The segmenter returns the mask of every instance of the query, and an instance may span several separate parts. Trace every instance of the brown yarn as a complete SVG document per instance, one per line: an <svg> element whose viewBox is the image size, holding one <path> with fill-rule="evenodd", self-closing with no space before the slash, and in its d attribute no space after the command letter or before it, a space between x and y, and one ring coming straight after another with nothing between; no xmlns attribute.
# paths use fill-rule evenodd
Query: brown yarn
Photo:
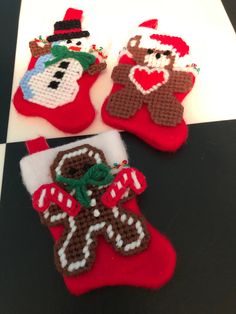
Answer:
<svg viewBox="0 0 236 314"><path fill-rule="evenodd" d="M124 88L112 94L108 99L107 110L110 115L125 119L128 119L135 115L137 111L141 108L143 104L146 104L152 120L157 124L165 126L175 126L182 121L184 108L174 95L174 93L182 93L187 92L191 89L193 82L191 74L185 71L174 70L173 67L175 60L175 56L170 51L168 57L170 60L169 64L164 67L163 70L148 67L144 57L150 54L150 51L160 55L165 53L165 51L148 49L139 47L141 36L135 36L128 41L127 50L131 53L133 58L142 69L146 68L148 71L168 73L168 79L162 85L146 94L142 93L135 84L129 77L130 73L135 66L128 64L119 64L113 68L112 76L111 76L114 82L124 85Z"/></svg>
<svg viewBox="0 0 236 314"><path fill-rule="evenodd" d="M62 173L60 174L64 177L69 178L80 179L85 173L88 169L90 167L95 164L96 164L96 160L94 156L96 153L100 156L102 163L106 163L105 157L102 151L88 144L85 144L80 146L64 151L58 153L56 158L51 166L51 174L54 182L55 180L56 182L56 174L55 170L57 166L61 160L63 156L67 154L72 153L80 149L87 148L88 150L92 150L94 153L91 157L86 154L82 154L79 156L68 158L61 169ZM76 171L71 172L72 168L76 170ZM63 183L62 186L63 188Z"/></svg>
<svg viewBox="0 0 236 314"><path fill-rule="evenodd" d="M87 72L91 75L93 75L100 72L104 70L107 66L106 62L102 62L100 63L91 65L88 69Z"/></svg>
<svg viewBox="0 0 236 314"><path fill-rule="evenodd" d="M130 191L127 197L121 200L117 207L118 213L118 217L116 217L112 209L105 207L101 201L101 197L106 190L106 187L99 188L99 187L90 185L88 188L92 193L91 198L96 200L96 205L89 208L82 207L78 215L73 218L75 223L76 229L69 241L64 253L67 259L67 266L84 258L84 254L83 250L87 243L86 236L90 227L102 223L106 223L103 227L96 231L92 232L90 237L92 241L89 247L89 255L84 266L76 270L70 271L66 267L62 267L59 255L58 253L63 246L71 230L69 216L52 221L51 218L56 215L66 214L55 204L50 205L46 212L40 214L42 223L50 227L60 224L64 225L64 231L60 239L55 243L54 250L55 263L58 271L68 276L72 276L90 270L95 261L95 254L97 243L97 237L102 234L107 242L112 245L115 250L120 254L127 256L139 253L146 249L150 240L150 236L147 230L144 218L124 209L121 205L129 199L134 197L134 193ZM72 153L84 148L88 149L87 153L65 159L61 170L62 176L79 179L88 169L88 167L94 165L96 162L95 154L98 154L102 162L107 164L105 157L102 151L87 144L64 151L59 152L51 167L51 172L54 182L56 177L56 169L65 154ZM125 246L133 241L137 241L138 237L136 223L139 223L144 234L140 245L130 250L126 251ZM122 237L123 244L120 248L117 245L117 238L118 234ZM107 230L110 225L114 234L111 238ZM95 210L99 212L99 216L94 215ZM89 151L93 151L93 156L88 155ZM128 224L128 219L132 220L132 224ZM63 188L63 183L59 185ZM125 221L121 221L125 216Z"/></svg>
<svg viewBox="0 0 236 314"><path fill-rule="evenodd" d="M39 57L46 54L50 53L51 49L51 45L50 43L46 43L43 47L39 46L36 41L30 41L29 44L29 48L30 46L31 53L33 57Z"/></svg>

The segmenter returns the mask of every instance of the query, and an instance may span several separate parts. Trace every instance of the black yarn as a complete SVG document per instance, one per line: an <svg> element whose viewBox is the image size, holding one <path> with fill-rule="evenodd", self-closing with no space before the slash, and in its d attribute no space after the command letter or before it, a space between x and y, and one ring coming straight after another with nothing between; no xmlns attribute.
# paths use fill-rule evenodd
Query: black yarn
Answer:
<svg viewBox="0 0 236 314"><path fill-rule="evenodd" d="M90 36L90 33L87 31L82 31L80 32L74 32L62 34L59 34L48 36L47 39L50 43L51 42L62 40L69 39L77 38L86 37Z"/></svg>
<svg viewBox="0 0 236 314"><path fill-rule="evenodd" d="M57 30L68 30L76 28L81 28L81 24L80 20L68 20L64 21L59 21L54 24L54 29Z"/></svg>

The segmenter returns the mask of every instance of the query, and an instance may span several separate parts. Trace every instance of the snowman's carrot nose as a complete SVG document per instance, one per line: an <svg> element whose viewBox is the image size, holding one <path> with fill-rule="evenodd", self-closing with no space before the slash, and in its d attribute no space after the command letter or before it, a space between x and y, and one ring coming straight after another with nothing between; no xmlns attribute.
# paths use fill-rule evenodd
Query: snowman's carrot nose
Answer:
<svg viewBox="0 0 236 314"><path fill-rule="evenodd" d="M68 50L77 51L81 51L81 47L73 46L72 46L68 48L70 49Z"/></svg>

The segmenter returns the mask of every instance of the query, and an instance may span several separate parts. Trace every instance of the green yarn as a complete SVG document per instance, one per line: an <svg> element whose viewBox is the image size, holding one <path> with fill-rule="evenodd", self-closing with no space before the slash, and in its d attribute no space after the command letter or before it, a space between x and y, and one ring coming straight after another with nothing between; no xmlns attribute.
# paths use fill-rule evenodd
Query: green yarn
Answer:
<svg viewBox="0 0 236 314"><path fill-rule="evenodd" d="M89 168L82 178L78 179L68 178L66 178L60 175L56 177L56 181L62 183L66 184L66 190L70 192L70 191L75 190L75 197L80 203L86 207L90 207L90 198L87 194L87 185L92 185L99 186L106 185L112 182L114 178L114 177L110 172L110 168L106 165L102 163L100 164L96 164Z"/></svg>
<svg viewBox="0 0 236 314"><path fill-rule="evenodd" d="M95 62L96 58L95 56L89 53L85 52L76 52L68 50L68 48L64 46L56 45L54 45L51 50L51 52L55 58L51 60L46 61L45 63L45 67L47 67L56 63L62 60L67 58L71 58L75 59L80 62L84 70L87 70L91 64L92 64Z"/></svg>

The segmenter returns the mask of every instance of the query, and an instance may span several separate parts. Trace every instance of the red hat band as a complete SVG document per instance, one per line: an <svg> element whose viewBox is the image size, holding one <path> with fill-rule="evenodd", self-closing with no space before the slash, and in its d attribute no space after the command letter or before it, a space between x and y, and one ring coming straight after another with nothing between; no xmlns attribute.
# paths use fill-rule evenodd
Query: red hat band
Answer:
<svg viewBox="0 0 236 314"><path fill-rule="evenodd" d="M57 22L54 25L54 35L48 36L47 39L50 43L51 42L68 39L79 38L83 37L87 37L90 35L88 31L82 31L81 28L81 23L79 19L74 19L72 20L65 20Z"/></svg>

